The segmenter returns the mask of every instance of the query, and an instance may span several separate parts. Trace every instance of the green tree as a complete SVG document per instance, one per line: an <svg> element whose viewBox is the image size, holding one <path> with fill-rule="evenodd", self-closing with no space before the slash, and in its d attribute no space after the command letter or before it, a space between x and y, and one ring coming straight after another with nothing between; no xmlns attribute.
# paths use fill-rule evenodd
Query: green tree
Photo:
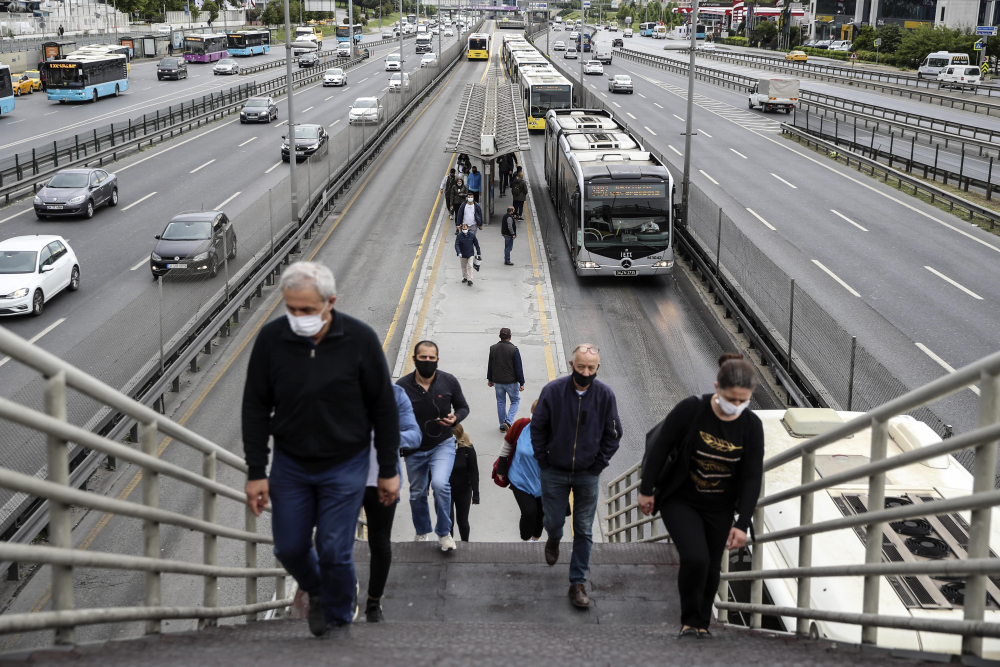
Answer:
<svg viewBox="0 0 1000 667"><path fill-rule="evenodd" d="M264 24L270 26L278 25L283 23L283 4L278 0L271 0L265 7L261 15L261 19Z"/></svg>
<svg viewBox="0 0 1000 667"><path fill-rule="evenodd" d="M772 21L761 21L753 31L754 38L762 44L770 44L775 38L777 34L777 26Z"/></svg>
<svg viewBox="0 0 1000 667"><path fill-rule="evenodd" d="M934 28L924 28L904 33L896 52L898 64L916 65L930 53L938 51L945 51L970 54L970 58L975 58L977 53L972 49L977 37L966 30L938 27Z"/></svg>
<svg viewBox="0 0 1000 667"><path fill-rule="evenodd" d="M903 39L904 33L903 29L897 24L886 24L879 28L877 32L877 36L881 41L880 51L884 53L894 53L898 48Z"/></svg>
<svg viewBox="0 0 1000 667"><path fill-rule="evenodd" d="M874 51L874 41L876 37L876 29L869 25L864 25L859 31L853 42L852 48L856 51Z"/></svg>
<svg viewBox="0 0 1000 667"><path fill-rule="evenodd" d="M191 19L194 22L198 22L200 16L202 12L197 6L194 2L191 2L189 8Z"/></svg>
<svg viewBox="0 0 1000 667"><path fill-rule="evenodd" d="M219 17L219 8L213 0L205 0L201 8L203 12L208 14L207 22L211 25Z"/></svg>

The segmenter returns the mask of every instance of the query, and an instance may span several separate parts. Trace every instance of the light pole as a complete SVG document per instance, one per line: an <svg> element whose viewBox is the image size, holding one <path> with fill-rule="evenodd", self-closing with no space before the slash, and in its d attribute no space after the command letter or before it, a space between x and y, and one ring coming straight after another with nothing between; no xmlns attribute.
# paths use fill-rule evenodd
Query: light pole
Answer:
<svg viewBox="0 0 1000 667"><path fill-rule="evenodd" d="M284 0L285 28L286 68L286 97L287 95L289 154L292 221L298 221L297 189L296 184L296 146L294 124L292 73L293 75L292 62L291 29L289 4L290 0Z"/></svg>
<svg viewBox="0 0 1000 667"><path fill-rule="evenodd" d="M690 171L693 125L693 105L695 76L696 32L698 5L698 0L692 0L690 27L690 42L689 65L687 104L682 197L683 220L686 226L689 220Z"/></svg>
<svg viewBox="0 0 1000 667"><path fill-rule="evenodd" d="M350 49L350 57L353 58L355 54L355 49L353 15L353 0L349 0L348 13L348 33Z"/></svg>

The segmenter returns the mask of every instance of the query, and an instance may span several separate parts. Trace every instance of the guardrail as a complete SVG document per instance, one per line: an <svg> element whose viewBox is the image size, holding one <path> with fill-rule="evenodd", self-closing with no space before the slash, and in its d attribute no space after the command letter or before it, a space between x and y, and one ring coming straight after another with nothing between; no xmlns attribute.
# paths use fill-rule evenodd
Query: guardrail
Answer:
<svg viewBox="0 0 1000 667"><path fill-rule="evenodd" d="M287 64L284 58L278 58L259 64L240 68L240 75L254 74L261 71L278 67L283 67ZM341 60L336 54L336 48L331 50L319 51L322 55L320 65L337 64L337 60ZM399 42L394 38L392 39L385 39L367 43L363 42L358 45L358 49L367 48L371 48ZM404 40L415 36L415 34L403 36ZM293 57L293 62L298 63L299 56ZM275 44L276 50L284 45L283 44Z"/></svg>

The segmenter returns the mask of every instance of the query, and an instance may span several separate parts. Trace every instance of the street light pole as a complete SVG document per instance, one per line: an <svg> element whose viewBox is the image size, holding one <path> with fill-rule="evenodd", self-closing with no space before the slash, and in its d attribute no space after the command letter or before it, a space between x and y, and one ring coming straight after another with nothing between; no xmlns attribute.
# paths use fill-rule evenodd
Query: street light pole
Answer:
<svg viewBox="0 0 1000 667"><path fill-rule="evenodd" d="M695 76L696 32L698 5L698 0L692 0L691 17L689 29L690 33L690 43L689 66L686 123L683 178L682 200L683 220L686 226L689 218L690 184L690 176L693 124L693 105Z"/></svg>
<svg viewBox="0 0 1000 667"><path fill-rule="evenodd" d="M353 26L353 0L349 0L348 17L348 31L350 50L350 57L353 58L355 54L355 46Z"/></svg>
<svg viewBox="0 0 1000 667"><path fill-rule="evenodd" d="M399 40L400 52L399 50L400 60L400 68L402 73L403 61L403 17L404 19L403 10L403 4L402 0L399 0L399 6L400 8L398 26Z"/></svg>
<svg viewBox="0 0 1000 667"><path fill-rule="evenodd" d="M290 168L291 210L293 222L298 220L298 209L296 179L296 145L294 127L293 95L292 78L293 73L292 62L291 29L289 4L290 0L284 0L286 64L286 90L288 117L289 160Z"/></svg>

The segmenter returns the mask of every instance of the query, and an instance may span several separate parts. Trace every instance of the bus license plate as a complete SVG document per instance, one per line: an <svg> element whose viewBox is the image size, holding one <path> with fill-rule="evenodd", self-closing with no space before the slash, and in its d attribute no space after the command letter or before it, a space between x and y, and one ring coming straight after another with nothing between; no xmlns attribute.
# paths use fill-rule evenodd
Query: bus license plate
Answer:
<svg viewBox="0 0 1000 667"><path fill-rule="evenodd" d="M616 270L614 276L637 276L637 270Z"/></svg>
<svg viewBox="0 0 1000 667"><path fill-rule="evenodd" d="M51 205L46 207L50 210L60 210L64 208L62 205Z"/></svg>
<svg viewBox="0 0 1000 667"><path fill-rule="evenodd" d="M188 268L188 264L168 264L166 265L168 269L184 269Z"/></svg>

